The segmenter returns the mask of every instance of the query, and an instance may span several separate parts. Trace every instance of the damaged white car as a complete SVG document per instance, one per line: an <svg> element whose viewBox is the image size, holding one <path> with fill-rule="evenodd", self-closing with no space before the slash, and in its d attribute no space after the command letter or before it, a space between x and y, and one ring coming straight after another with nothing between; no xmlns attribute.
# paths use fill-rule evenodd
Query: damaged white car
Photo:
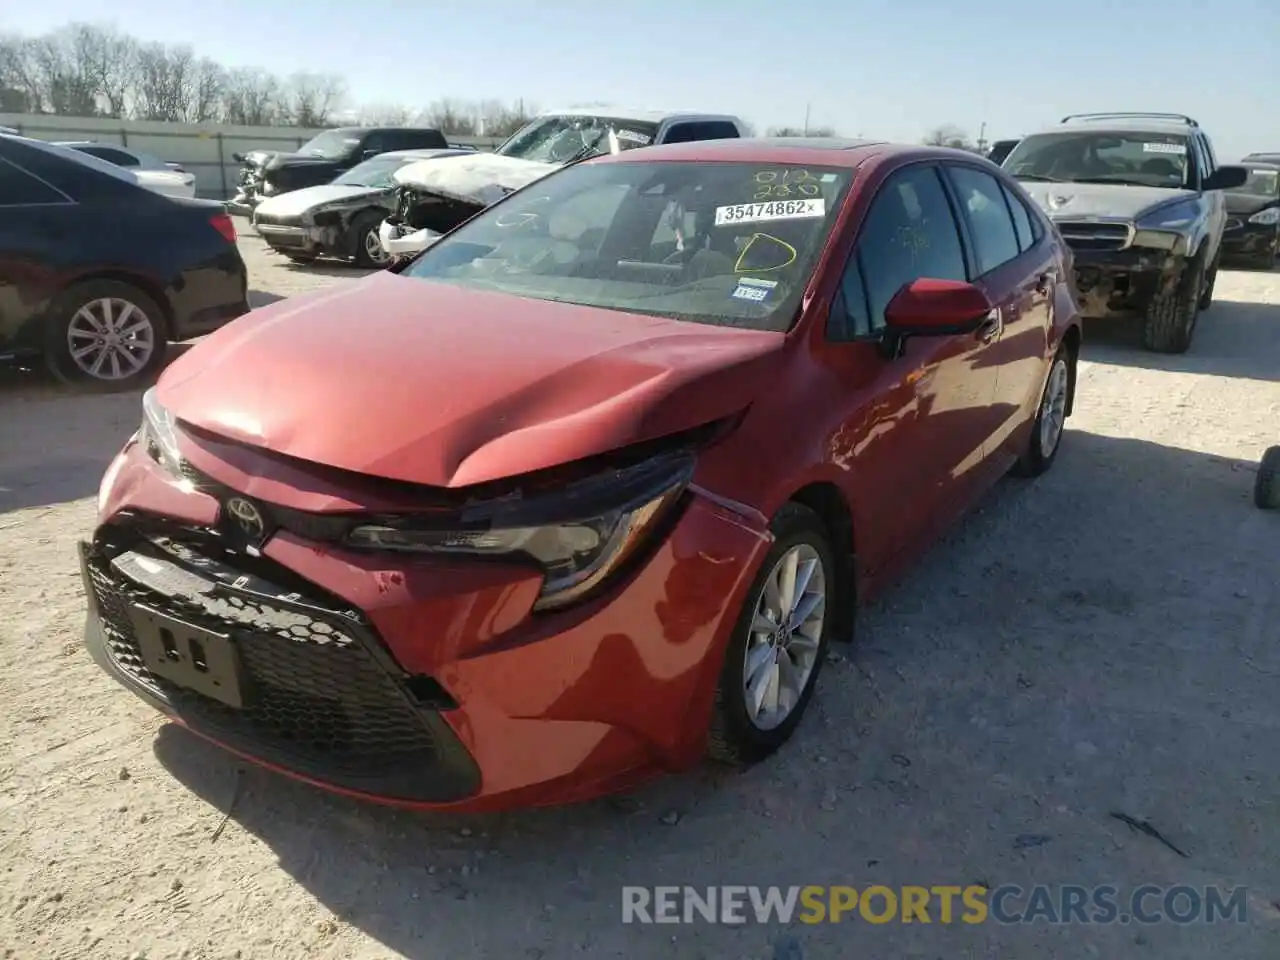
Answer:
<svg viewBox="0 0 1280 960"><path fill-rule="evenodd" d="M553 111L542 114L516 132L492 154L484 153L439 158L406 165L393 175L399 186L394 212L380 226L379 237L382 249L395 258L411 257L488 205L568 164L591 157L656 144L747 137L747 126L737 117L715 114L596 107Z"/></svg>

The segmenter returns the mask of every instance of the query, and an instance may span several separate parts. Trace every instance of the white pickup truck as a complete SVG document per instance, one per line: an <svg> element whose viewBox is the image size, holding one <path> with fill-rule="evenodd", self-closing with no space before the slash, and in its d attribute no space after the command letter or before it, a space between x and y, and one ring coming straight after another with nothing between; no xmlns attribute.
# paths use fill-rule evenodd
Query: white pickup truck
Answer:
<svg viewBox="0 0 1280 960"><path fill-rule="evenodd" d="M378 236L383 249L395 259L415 255L440 236L490 204L569 163L592 157L657 144L748 137L747 126L737 117L718 114L594 106L545 112L526 124L494 152L445 157L408 164L393 175L399 187L394 213L382 223Z"/></svg>

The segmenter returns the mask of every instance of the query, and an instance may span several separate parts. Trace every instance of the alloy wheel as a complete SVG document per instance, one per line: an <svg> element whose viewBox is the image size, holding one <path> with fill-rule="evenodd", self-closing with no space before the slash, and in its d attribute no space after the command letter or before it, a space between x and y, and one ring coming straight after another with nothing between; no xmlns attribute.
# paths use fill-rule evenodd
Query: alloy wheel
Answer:
<svg viewBox="0 0 1280 960"><path fill-rule="evenodd" d="M1041 456L1050 458L1060 442L1065 422L1065 417L1069 386L1069 375L1066 359L1059 357L1054 361L1042 400L1039 422Z"/></svg>
<svg viewBox="0 0 1280 960"><path fill-rule="evenodd" d="M69 355L76 367L90 378L111 381L124 380L137 374L147 366L156 348L156 328L151 318L138 305L120 298L108 297L88 301L76 311L68 325L66 337Z"/></svg>
<svg viewBox="0 0 1280 960"><path fill-rule="evenodd" d="M369 261L379 265L384 265L390 261L390 256L381 244L377 228L376 226L366 232L364 239L364 250Z"/></svg>
<svg viewBox="0 0 1280 960"><path fill-rule="evenodd" d="M771 730L784 723L797 706L814 670L823 632L827 594L826 572L821 558L812 545L800 542L780 557L766 578L757 601L746 650L743 674L746 710L751 723L760 730Z"/></svg>

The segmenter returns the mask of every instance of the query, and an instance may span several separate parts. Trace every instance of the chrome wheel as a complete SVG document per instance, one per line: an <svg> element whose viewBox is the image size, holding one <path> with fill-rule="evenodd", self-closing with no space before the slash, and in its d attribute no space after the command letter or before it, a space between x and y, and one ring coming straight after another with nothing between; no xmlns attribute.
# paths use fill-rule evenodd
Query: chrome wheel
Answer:
<svg viewBox="0 0 1280 960"><path fill-rule="evenodd" d="M799 702L816 666L826 610L826 572L818 552L808 543L799 543L782 555L766 578L757 601L746 649L743 676L746 711L752 724L762 730L771 730L785 722Z"/></svg>
<svg viewBox="0 0 1280 960"><path fill-rule="evenodd" d="M92 300L80 307L71 318L66 336L69 355L76 368L91 378L110 381L123 380L135 375L147 366L156 349L156 328L151 318L133 302L119 298L110 297Z"/></svg>
<svg viewBox="0 0 1280 960"><path fill-rule="evenodd" d="M1042 400L1039 429L1040 452L1042 457L1048 458L1052 455L1060 441L1064 426L1069 385L1068 367L1065 358L1059 357L1054 361Z"/></svg>
<svg viewBox="0 0 1280 960"><path fill-rule="evenodd" d="M368 260L375 264L382 265L390 261L390 256L382 247L377 227L375 226L366 232L363 245L365 254Z"/></svg>

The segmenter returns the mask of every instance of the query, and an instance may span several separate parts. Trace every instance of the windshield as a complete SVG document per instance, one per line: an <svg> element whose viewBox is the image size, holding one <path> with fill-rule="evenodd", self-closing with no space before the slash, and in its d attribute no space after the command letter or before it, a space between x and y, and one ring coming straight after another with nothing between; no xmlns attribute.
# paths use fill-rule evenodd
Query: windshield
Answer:
<svg viewBox="0 0 1280 960"><path fill-rule="evenodd" d="M525 297L661 316L695 322L780 331L790 328L807 284L843 201L850 178L849 170L769 164L637 162L576 165L551 175L485 210L431 247L403 271L403 276Z"/></svg>
<svg viewBox="0 0 1280 960"><path fill-rule="evenodd" d="M1274 198L1280 195L1280 170L1261 168L1250 168L1245 184L1238 188L1236 192L1267 198Z"/></svg>
<svg viewBox="0 0 1280 960"><path fill-rule="evenodd" d="M1034 135L1021 140L1001 165L1016 178L1057 182L1116 183L1177 189L1192 188L1194 174L1188 155L1187 139L1183 136L1157 133L1067 132Z"/></svg>
<svg viewBox="0 0 1280 960"><path fill-rule="evenodd" d="M332 159L347 155L359 142L359 138L351 135L351 131L343 130L330 130L318 135L298 149L297 153L301 155Z"/></svg>
<svg viewBox="0 0 1280 960"><path fill-rule="evenodd" d="M611 144L616 142L618 151L650 145L657 135L658 125L654 123L598 116L554 115L537 118L518 131L497 150L498 154L539 162L564 164L581 159L615 152Z"/></svg>
<svg viewBox="0 0 1280 960"><path fill-rule="evenodd" d="M396 186L392 178L394 171L415 159L374 157L359 164L337 177L332 183L339 185L347 185L386 189Z"/></svg>

